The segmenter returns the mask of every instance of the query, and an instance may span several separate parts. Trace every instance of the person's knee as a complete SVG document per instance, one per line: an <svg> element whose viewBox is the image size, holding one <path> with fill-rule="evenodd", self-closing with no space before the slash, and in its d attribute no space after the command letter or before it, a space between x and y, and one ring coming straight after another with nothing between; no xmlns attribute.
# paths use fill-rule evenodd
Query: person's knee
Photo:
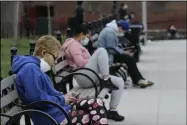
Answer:
<svg viewBox="0 0 187 125"><path fill-rule="evenodd" d="M117 84L114 84L120 89L124 89L124 80L122 78L118 77L118 80L117 78L115 82L117 82Z"/></svg>
<svg viewBox="0 0 187 125"><path fill-rule="evenodd" d="M96 50L100 53L107 53L106 49L104 48L99 48Z"/></svg>
<svg viewBox="0 0 187 125"><path fill-rule="evenodd" d="M121 78L119 78L119 87L120 89L124 89L124 80Z"/></svg>

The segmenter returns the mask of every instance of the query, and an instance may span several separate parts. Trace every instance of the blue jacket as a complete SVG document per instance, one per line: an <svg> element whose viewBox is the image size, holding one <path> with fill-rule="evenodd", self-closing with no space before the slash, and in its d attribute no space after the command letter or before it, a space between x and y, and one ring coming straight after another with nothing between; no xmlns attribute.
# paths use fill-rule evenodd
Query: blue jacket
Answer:
<svg viewBox="0 0 187 125"><path fill-rule="evenodd" d="M106 48L110 47L111 48L115 48L119 53L123 54L125 52L119 47L118 46L118 38L116 34L116 32L113 28L109 27L105 27L101 32L97 41L97 45L98 49L100 47ZM109 63L111 64L113 61L113 56L111 55L109 55Z"/></svg>
<svg viewBox="0 0 187 125"><path fill-rule="evenodd" d="M62 106L68 113L71 108L71 105L66 105L65 102L64 95L61 93L55 90L52 84L50 77L44 73L40 70L40 60L34 56L15 56L13 60L13 65L12 67L13 71L17 73L16 78L16 88L20 97L24 104L28 104L36 101L45 100L54 102ZM50 105L49 107L45 105L45 109L43 104L38 106L42 111L43 111L50 115L51 116L59 123L63 121L65 117L61 111L57 108ZM43 117L36 114L37 115L32 116L32 119L35 125L48 125L52 124L48 120L43 118Z"/></svg>

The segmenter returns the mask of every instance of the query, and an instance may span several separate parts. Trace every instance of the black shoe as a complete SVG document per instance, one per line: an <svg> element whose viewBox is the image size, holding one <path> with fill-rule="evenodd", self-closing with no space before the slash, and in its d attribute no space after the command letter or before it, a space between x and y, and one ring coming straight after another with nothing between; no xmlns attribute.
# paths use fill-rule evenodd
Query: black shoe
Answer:
<svg viewBox="0 0 187 125"><path fill-rule="evenodd" d="M118 121L122 121L126 118L123 116L119 115L117 111L110 111L110 109L107 113L107 118L113 120Z"/></svg>
<svg viewBox="0 0 187 125"><path fill-rule="evenodd" d="M118 90L119 88L112 83L111 78L107 79L109 80L103 80L103 88L107 88L111 90Z"/></svg>

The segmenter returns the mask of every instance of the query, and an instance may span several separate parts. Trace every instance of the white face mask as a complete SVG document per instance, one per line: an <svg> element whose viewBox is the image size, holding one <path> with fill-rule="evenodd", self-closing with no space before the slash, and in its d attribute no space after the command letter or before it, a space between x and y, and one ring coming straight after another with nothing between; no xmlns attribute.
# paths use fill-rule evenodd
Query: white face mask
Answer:
<svg viewBox="0 0 187 125"><path fill-rule="evenodd" d="M51 68L49 64L43 59L45 58L40 59L41 63L40 61L40 67L41 71L45 73L46 72L50 70L51 70Z"/></svg>
<svg viewBox="0 0 187 125"><path fill-rule="evenodd" d="M81 44L84 46L89 44L88 43L90 39L86 37L85 38L84 40L81 40Z"/></svg>
<svg viewBox="0 0 187 125"><path fill-rule="evenodd" d="M119 32L117 36L121 37L125 35L123 34L125 33L121 32L120 33Z"/></svg>
<svg viewBox="0 0 187 125"><path fill-rule="evenodd" d="M129 6L125 5L124 4L123 9L127 9L128 7Z"/></svg>
<svg viewBox="0 0 187 125"><path fill-rule="evenodd" d="M133 14L131 14L131 18L134 18L136 16Z"/></svg>

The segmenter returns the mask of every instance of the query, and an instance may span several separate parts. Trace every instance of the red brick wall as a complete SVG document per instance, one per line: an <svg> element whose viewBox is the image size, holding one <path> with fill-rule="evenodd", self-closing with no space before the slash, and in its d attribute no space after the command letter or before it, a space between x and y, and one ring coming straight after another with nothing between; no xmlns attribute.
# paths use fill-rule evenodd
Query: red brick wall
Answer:
<svg viewBox="0 0 187 125"><path fill-rule="evenodd" d="M187 12L186 11L186 2L167 2L165 5L165 11L158 12L154 12L151 8L153 7L153 5L150 1L148 5L149 10L148 17L148 25L149 23L148 27L151 28L167 28L168 25L172 23L173 24L178 28L185 29L186 27L186 21L187 23L186 16Z"/></svg>
<svg viewBox="0 0 187 125"><path fill-rule="evenodd" d="M148 28L151 29L163 29L167 28L170 23L174 24L177 28L181 29L185 29L186 27L186 13L187 15L186 8L186 2L169 2L171 1L163 2L159 2L149 1L151 2L147 2L147 10L148 17L147 15L148 23ZM98 19L101 14L107 15L107 14L111 13L112 9L113 2L111 1L102 1L104 2L96 1L86 1L84 2L85 16L85 20L87 21L91 20ZM73 11L74 11L76 6L76 2L72 1L63 1L59 2L53 2L54 7L55 17L54 18L56 22L54 25L58 26L60 24L66 24L67 20L69 16L73 15ZM139 0L138 2L132 1L133 2L127 1L129 2L124 2L128 4L128 12L134 11L136 14L137 19L141 21L141 3ZM119 9L119 7L121 2L117 2L117 5ZM39 2L35 2L36 5ZM90 11L88 10L91 9Z"/></svg>

